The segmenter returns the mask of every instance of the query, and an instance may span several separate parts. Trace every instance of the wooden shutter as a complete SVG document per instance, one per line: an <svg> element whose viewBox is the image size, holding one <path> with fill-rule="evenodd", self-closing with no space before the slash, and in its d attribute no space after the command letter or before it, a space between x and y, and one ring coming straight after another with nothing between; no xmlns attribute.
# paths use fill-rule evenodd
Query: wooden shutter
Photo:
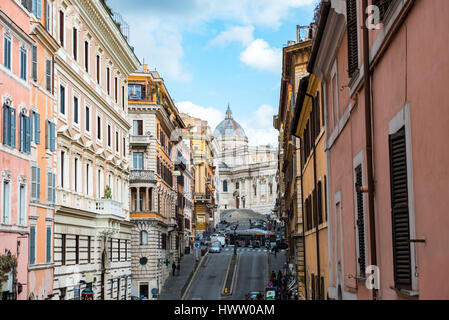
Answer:
<svg viewBox="0 0 449 320"><path fill-rule="evenodd" d="M404 127L395 134L389 136L390 166L391 209L392 214L393 254L395 287L399 289L411 289L412 282L411 275L410 229L409 222L408 187L405 127Z"/></svg>
<svg viewBox="0 0 449 320"><path fill-rule="evenodd" d="M30 248L29 259L30 264L34 264L35 262L35 236L36 238L35 226L31 226L30 229Z"/></svg>
<svg viewBox="0 0 449 320"><path fill-rule="evenodd" d="M363 197L363 193L357 188L362 187L362 168L360 164L355 170L355 176L356 180L355 184L356 194L357 222L356 220L357 226L358 244L358 255L357 260L359 268L360 275L365 275L366 265L366 261L365 238L366 240L365 231L365 215Z"/></svg>
<svg viewBox="0 0 449 320"><path fill-rule="evenodd" d="M347 17L348 51L348 73L351 78L358 69L358 37L357 14L358 14L357 9L357 0L346 0L347 12Z"/></svg>
<svg viewBox="0 0 449 320"><path fill-rule="evenodd" d="M51 227L47 227L47 238L46 247L47 263L50 263L51 261L51 242L52 244L51 237Z"/></svg>
<svg viewBox="0 0 449 320"><path fill-rule="evenodd" d="M51 93L52 89L52 61L50 60L46 60L46 90Z"/></svg>
<svg viewBox="0 0 449 320"><path fill-rule="evenodd" d="M56 174L52 173L51 176L52 174L52 193L53 191L52 199L52 203L55 204L56 202Z"/></svg>
<svg viewBox="0 0 449 320"><path fill-rule="evenodd" d="M25 116L24 118L25 128L25 152L29 154L31 153L31 121L30 117Z"/></svg>
<svg viewBox="0 0 449 320"><path fill-rule="evenodd" d="M318 187L317 198L317 202L318 219L318 223L321 224L323 223L323 215L322 204L323 200L322 195L322 184L320 180L318 183L317 189Z"/></svg>
<svg viewBox="0 0 449 320"><path fill-rule="evenodd" d="M53 195L52 189L52 185L53 181L52 178L52 174L51 172L47 172L47 202L49 203L53 203L52 195Z"/></svg>
<svg viewBox="0 0 449 320"><path fill-rule="evenodd" d="M15 109L13 108L9 108L10 110L10 125L11 123L10 130L10 146L14 148L16 147L16 116Z"/></svg>
<svg viewBox="0 0 449 320"><path fill-rule="evenodd" d="M56 150L55 143L55 138L56 140L55 134L56 136L55 128L55 124L51 122L50 123L50 149L51 151L55 151Z"/></svg>
<svg viewBox="0 0 449 320"><path fill-rule="evenodd" d="M34 131L35 143L39 145L40 143L40 132L41 134L40 125L40 115L39 113L35 113L34 116Z"/></svg>
<svg viewBox="0 0 449 320"><path fill-rule="evenodd" d="M36 186L37 180L37 167L33 166L31 168L31 199L34 200L37 198Z"/></svg>
<svg viewBox="0 0 449 320"><path fill-rule="evenodd" d="M36 200L39 201L40 201L40 182L41 168L39 167L37 167L37 172L36 170L37 175L36 188Z"/></svg>
<svg viewBox="0 0 449 320"><path fill-rule="evenodd" d="M38 58L37 56L38 54L37 47L33 45L32 48L32 61L31 76L32 78L36 83L37 79L37 62Z"/></svg>

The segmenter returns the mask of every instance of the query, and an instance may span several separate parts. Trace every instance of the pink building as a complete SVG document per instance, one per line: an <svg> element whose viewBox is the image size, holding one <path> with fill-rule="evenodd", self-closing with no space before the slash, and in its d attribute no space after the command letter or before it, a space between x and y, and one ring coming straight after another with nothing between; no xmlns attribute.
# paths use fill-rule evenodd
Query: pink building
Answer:
<svg viewBox="0 0 449 320"><path fill-rule="evenodd" d="M449 4L447 0L420 1L416 0L346 0L330 0L322 3L312 54L308 70L322 79L323 105L326 122L326 156L327 160L329 224L329 254L330 282L328 295L332 299L449 299L449 288L445 280L449 255L449 217L445 211L449 204L447 185L449 178L449 146L447 142L449 110L446 104L449 79L449 47L447 40ZM377 290L367 289L366 278L371 274L370 265L378 266ZM378 5L370 16L371 29L362 28L362 22L367 20L364 5ZM368 90L370 98L365 99Z"/></svg>
<svg viewBox="0 0 449 320"><path fill-rule="evenodd" d="M0 96L2 107L0 118L1 129L0 136L0 235L0 258L2 266L0 284L0 299L26 299L27 295L29 248L29 237L30 229L28 223L29 206L31 139L31 125L30 108L31 86L30 76L31 64L31 50L33 42L29 35L30 29L29 17L20 7L18 1L0 1Z"/></svg>

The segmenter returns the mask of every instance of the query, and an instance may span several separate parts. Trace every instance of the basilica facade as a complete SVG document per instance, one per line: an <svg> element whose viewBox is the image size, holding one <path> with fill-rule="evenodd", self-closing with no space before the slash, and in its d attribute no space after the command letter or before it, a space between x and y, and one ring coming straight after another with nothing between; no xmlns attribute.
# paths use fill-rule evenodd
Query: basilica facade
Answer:
<svg viewBox="0 0 449 320"><path fill-rule="evenodd" d="M233 119L231 111L229 107L226 113L226 118L217 126L214 132L214 136L218 143L220 151L219 156L219 211L224 212L230 209L251 209L257 212L265 215L269 215L274 207L276 199L276 181L275 177L277 168L277 149L269 145L251 146L248 145L248 139L243 129L239 123Z"/></svg>

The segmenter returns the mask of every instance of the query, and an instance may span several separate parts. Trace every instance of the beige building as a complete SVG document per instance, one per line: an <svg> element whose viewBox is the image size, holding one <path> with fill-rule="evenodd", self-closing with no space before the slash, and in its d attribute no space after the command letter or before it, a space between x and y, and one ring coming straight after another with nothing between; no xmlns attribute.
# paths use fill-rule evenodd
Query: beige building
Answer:
<svg viewBox="0 0 449 320"><path fill-rule="evenodd" d="M56 184L56 201L57 209L55 221L54 250L54 294L56 299L78 299L83 292L93 291L93 299L130 299L131 258L130 254L132 225L129 220L128 189L129 164L127 154L127 139L130 125L127 119L127 77L138 68L139 62L107 10L99 0L86 1L76 0L56 0L49 3L53 19L49 22L53 25L52 32L61 47L55 55L54 68L54 89L57 104L48 107L54 108L56 120L57 165Z"/></svg>

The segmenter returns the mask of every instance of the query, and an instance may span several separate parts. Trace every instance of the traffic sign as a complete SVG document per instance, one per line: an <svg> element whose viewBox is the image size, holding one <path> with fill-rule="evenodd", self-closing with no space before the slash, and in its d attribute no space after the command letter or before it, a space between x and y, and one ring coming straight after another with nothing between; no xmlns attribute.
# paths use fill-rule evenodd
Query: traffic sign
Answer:
<svg viewBox="0 0 449 320"><path fill-rule="evenodd" d="M276 300L276 291L274 290L266 290L266 295L265 299L268 300Z"/></svg>
<svg viewBox="0 0 449 320"><path fill-rule="evenodd" d="M273 283L274 282L270 281L267 283L267 287L269 288L273 288Z"/></svg>
<svg viewBox="0 0 449 320"><path fill-rule="evenodd" d="M194 241L194 248L199 248L200 246L200 242L198 241Z"/></svg>

